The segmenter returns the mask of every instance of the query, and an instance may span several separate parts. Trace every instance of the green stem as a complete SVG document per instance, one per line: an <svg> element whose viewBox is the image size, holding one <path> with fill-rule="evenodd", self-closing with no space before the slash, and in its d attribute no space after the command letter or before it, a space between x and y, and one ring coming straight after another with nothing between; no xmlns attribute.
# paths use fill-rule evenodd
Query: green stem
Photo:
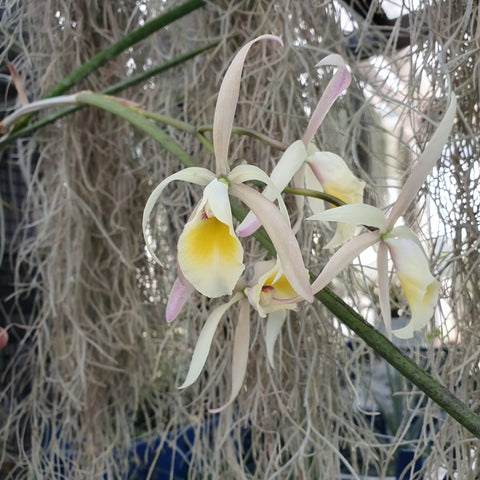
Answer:
<svg viewBox="0 0 480 480"><path fill-rule="evenodd" d="M46 98L61 95L97 69L133 45L144 39L171 23L193 11L205 5L205 1L201 0L189 0L184 3L171 9L148 22L143 26L124 36L116 43L106 48L97 54L78 68L49 90L43 97Z"/></svg>
<svg viewBox="0 0 480 480"><path fill-rule="evenodd" d="M195 166L190 157L190 155L178 146L173 139L156 126L153 122L145 118L132 107L128 107L120 103L113 98L104 96L99 94L89 93L80 93L76 96L77 102L97 107L110 112L126 120L130 123L135 126L158 142L164 148L173 154L177 156L180 163L187 167Z"/></svg>
<svg viewBox="0 0 480 480"><path fill-rule="evenodd" d="M334 196L315 190L300 188L286 187L283 191L283 193L288 194L299 195L311 197L319 199L324 200L332 204L337 206L341 206L346 205L346 203Z"/></svg>
<svg viewBox="0 0 480 480"><path fill-rule="evenodd" d="M260 133L252 129L243 127L234 126L232 129L232 134L248 136L254 138L271 147L281 151L285 151L288 147L287 145L272 138L266 135ZM213 125L203 125L197 128L197 132L202 133L213 130Z"/></svg>
<svg viewBox="0 0 480 480"><path fill-rule="evenodd" d="M403 354L398 348L376 329L371 326L357 313L340 298L328 288L324 288L314 296L320 301L348 327L367 343L373 350L422 391L431 399L464 427L478 438L480 438L480 417L465 404L435 379L427 373L410 358Z"/></svg>
<svg viewBox="0 0 480 480"><path fill-rule="evenodd" d="M142 82L153 76L157 75L181 64L211 48L216 46L218 42L213 43L200 47L185 54L168 61L157 67L125 79L98 92L102 94L113 94ZM0 148L9 143L21 137L25 137L39 129L61 118L84 107L82 105L63 109L55 114L49 115L35 122L20 129L16 129L7 137L0 141ZM184 130L189 131L194 128L184 122L180 122L163 116L164 123L173 125L174 122L183 124ZM188 129L184 128L188 125Z"/></svg>

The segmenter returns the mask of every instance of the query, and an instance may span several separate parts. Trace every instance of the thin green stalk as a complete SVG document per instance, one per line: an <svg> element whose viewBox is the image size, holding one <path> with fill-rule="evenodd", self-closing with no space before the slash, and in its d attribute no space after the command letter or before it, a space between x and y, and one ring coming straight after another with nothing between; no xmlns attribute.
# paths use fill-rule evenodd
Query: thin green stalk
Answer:
<svg viewBox="0 0 480 480"><path fill-rule="evenodd" d="M61 95L97 69L133 45L143 40L157 31L193 11L204 6L206 1L200 0L189 0L184 3L171 9L155 18L139 28L121 38L118 42L106 48L97 54L78 68L49 90L43 97L46 98Z"/></svg>
<svg viewBox="0 0 480 480"><path fill-rule="evenodd" d="M311 197L319 199L324 200L334 205L339 206L346 205L343 201L334 196L315 190L300 188L286 187L283 191L283 193L288 194L299 195Z"/></svg>
<svg viewBox="0 0 480 480"><path fill-rule="evenodd" d="M357 313L340 298L328 288L324 288L314 296L320 301L349 328L365 341L376 353L382 357L400 373L414 384L447 413L480 440L480 417L465 404L435 379L427 373L410 358L403 354L398 348L376 329L371 326Z"/></svg>
<svg viewBox="0 0 480 480"><path fill-rule="evenodd" d="M80 93L76 96L78 102L88 105L94 106L110 112L126 120L130 123L135 126L158 142L161 146L173 154L177 156L180 163L187 167L195 166L191 159L189 154L182 149L178 145L173 139L160 129L151 121L145 118L132 107L128 107L120 103L113 98L104 96L99 94L89 93Z"/></svg>
<svg viewBox="0 0 480 480"><path fill-rule="evenodd" d="M254 138L271 147L284 152L287 148L289 146L266 135L260 133L252 129L243 127L234 126L232 129L232 134L248 136ZM197 128L198 133L201 133L214 130L212 125L203 125Z"/></svg>
<svg viewBox="0 0 480 480"><path fill-rule="evenodd" d="M470 432L480 439L480 416L475 413L464 403L418 365L413 360L402 353L396 346L377 330L370 325L356 312L332 291L328 288L324 288L314 296L344 324L353 331L361 338L379 355L383 358L400 373L423 392L453 418ZM277 256L272 243L265 232L257 231L254 235L259 242L272 256ZM241 205L232 204L232 211L235 217L240 221L244 218L247 212Z"/></svg>
<svg viewBox="0 0 480 480"><path fill-rule="evenodd" d="M207 45L200 47L180 56L166 62L161 65L123 80L100 91L98 93L111 95L125 89L143 82L152 77L179 65L216 46L219 42L214 42ZM0 148L9 143L21 137L27 136L39 129L47 125L56 121L65 116L81 109L84 106L76 106L63 109L55 114L49 115L35 122L20 129L16 129L7 137L0 141ZM172 124L179 121L167 117L163 117L163 122L167 124ZM191 129L195 130L195 128L183 122L180 123L184 123L183 127L187 126ZM182 128L187 131L191 131L184 128Z"/></svg>

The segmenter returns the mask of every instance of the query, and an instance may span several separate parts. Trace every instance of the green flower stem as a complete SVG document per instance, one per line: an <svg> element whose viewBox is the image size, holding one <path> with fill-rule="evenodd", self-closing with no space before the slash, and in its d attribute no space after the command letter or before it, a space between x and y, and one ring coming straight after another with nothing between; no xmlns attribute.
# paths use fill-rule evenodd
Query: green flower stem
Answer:
<svg viewBox="0 0 480 480"><path fill-rule="evenodd" d="M379 355L383 358L400 373L416 386L453 418L470 432L480 439L480 417L465 404L434 378L426 372L410 358L403 354L398 348L376 329L371 326L356 312L332 291L328 288L324 288L314 296L344 324L361 338ZM265 232L260 229L254 235L259 242L272 256L276 256L276 251L271 241ZM245 208L235 202L232 202L232 212L239 221L243 220L247 212Z"/></svg>
<svg viewBox="0 0 480 480"><path fill-rule="evenodd" d="M232 128L232 134L239 135L248 136L254 138L271 147L284 152L287 148L289 146L266 135L260 133L252 129L236 126ZM213 130L213 125L203 125L197 128L197 132L202 133Z"/></svg>
<svg viewBox="0 0 480 480"><path fill-rule="evenodd" d="M101 95L87 92L89 93L80 93L76 95L78 103L94 106L100 108L127 120L130 123L135 126L158 142L161 146L173 154L177 156L180 163L187 167L195 166L191 159L189 154L182 149L178 145L173 139L160 129L151 121L145 118L137 112L135 107L129 107L124 105L111 97Z"/></svg>
<svg viewBox="0 0 480 480"><path fill-rule="evenodd" d="M84 78L133 45L143 40L157 31L193 11L204 6L206 2L202 0L189 0L184 3L165 12L160 15L139 28L121 38L118 42L106 48L97 54L78 68L49 90L43 97L46 98L61 95Z"/></svg>
<svg viewBox="0 0 480 480"><path fill-rule="evenodd" d="M459 423L478 438L480 438L480 417L465 404L435 379L427 373L410 358L405 355L391 342L383 335L369 324L357 313L332 291L328 288L324 288L314 296L320 301L349 328L365 341L376 353L382 357L400 373L415 385Z"/></svg>
<svg viewBox="0 0 480 480"><path fill-rule="evenodd" d="M216 46L219 42L213 42L168 61L159 66L133 76L123 80L102 90L98 93L111 95L125 89L143 82L149 78L175 67ZM0 148L5 145L21 137L24 137L49 124L65 116L81 109L83 105L66 108L54 114L49 115L31 124L19 129L20 125L7 137L0 140ZM180 127L180 123L183 130L190 131L196 129L185 123L167 117L163 117L163 123Z"/></svg>
<svg viewBox="0 0 480 480"><path fill-rule="evenodd" d="M337 206L341 206L346 205L346 203L334 196L315 190L300 188L287 187L283 191L283 193L288 194L299 195L311 197L319 199L324 200L332 204Z"/></svg>

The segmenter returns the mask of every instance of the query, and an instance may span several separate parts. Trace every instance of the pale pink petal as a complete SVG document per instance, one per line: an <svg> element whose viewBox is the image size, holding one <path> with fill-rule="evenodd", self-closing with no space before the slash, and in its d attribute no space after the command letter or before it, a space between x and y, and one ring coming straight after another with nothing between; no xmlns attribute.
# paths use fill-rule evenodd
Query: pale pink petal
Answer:
<svg viewBox="0 0 480 480"><path fill-rule="evenodd" d="M274 349L276 341L278 337L281 332L282 327L286 319L286 310L280 310L269 314L267 319L266 328L265 339L267 355L268 360L272 368L274 368Z"/></svg>
<svg viewBox="0 0 480 480"><path fill-rule="evenodd" d="M387 338L391 339L391 317L390 302L389 287L388 264L388 259L387 248L384 242L380 241L378 246L377 257L377 265L378 285L380 309L385 327Z"/></svg>
<svg viewBox="0 0 480 480"><path fill-rule="evenodd" d="M278 192L281 192L288 184L304 163L307 157L307 153L303 142L299 140L291 144L284 153L272 171L270 177L271 182L274 184ZM241 236L247 236L252 234L260 227L260 223L253 213L249 212L247 216L237 228L237 235ZM269 184L267 185L262 193L266 198L273 201L276 197L276 193ZM238 181L235 183L243 183Z"/></svg>
<svg viewBox="0 0 480 480"><path fill-rule="evenodd" d="M386 231L385 217L382 211L379 209L370 205L364 204L349 204L324 211L313 215L307 218L307 220L323 221L329 221L349 223L353 225L363 225L378 228L382 233Z"/></svg>
<svg viewBox="0 0 480 480"><path fill-rule="evenodd" d="M169 296L166 308L166 319L169 323L173 321L179 314L187 301L191 295L194 291L194 287L185 279L183 279L179 276L175 281Z"/></svg>
<svg viewBox="0 0 480 480"><path fill-rule="evenodd" d="M0 328L0 350L4 348L8 343L9 338L7 330L1 327Z"/></svg>
<svg viewBox="0 0 480 480"><path fill-rule="evenodd" d="M216 176L210 171L204 168L196 167L191 167L180 171L164 179L153 191L149 197L145 206L143 214L142 225L143 233L147 249L155 261L161 265L162 263L155 254L150 244L148 232L148 225L152 210L162 194L165 188L172 182L176 180L184 181L204 186L211 182Z"/></svg>
<svg viewBox="0 0 480 480"><path fill-rule="evenodd" d="M274 35L262 35L249 42L237 53L227 71L226 72L220 88L215 109L213 125L213 143L216 162L216 174L226 174L229 172L228 159L228 149L236 106L238 101L241 76L246 56L251 46L258 41L263 40L272 40L283 46L280 38Z"/></svg>
<svg viewBox="0 0 480 480"><path fill-rule="evenodd" d="M425 149L413 167L401 191L397 200L391 210L387 220L387 230L392 229L399 217L404 214L408 207L415 198L422 185L440 157L447 140L453 124L456 112L456 98L453 93L450 98L450 102L444 117L432 137Z"/></svg>
<svg viewBox="0 0 480 480"><path fill-rule="evenodd" d="M333 54L326 57L316 65L318 67L328 65L338 66L338 68L332 79L331 79L317 105L312 115L306 130L302 139L305 145L309 144L326 115L333 104L339 96L350 84L351 80L351 76L345 63L342 57L336 54Z"/></svg>
<svg viewBox="0 0 480 480"><path fill-rule="evenodd" d="M279 259L281 263L286 277L293 288L301 297L310 302L314 301L309 281L308 274L305 268L300 248L288 222L272 202L269 201L258 192L251 188L242 184L232 184L230 187L230 193L238 198L250 208L260 220L271 240L276 250Z"/></svg>
<svg viewBox="0 0 480 480"><path fill-rule="evenodd" d="M217 413L223 410L234 401L241 389L243 384L247 368L250 337L250 306L247 300L240 301L240 308L238 321L235 332L232 359L232 389L230 397L226 404L216 409L209 409L209 413Z"/></svg>
<svg viewBox="0 0 480 480"><path fill-rule="evenodd" d="M236 293L229 302L220 306L213 310L213 311L207 319L204 326L201 331L196 344L187 376L183 384L179 387L180 389L188 387L196 381L200 374L206 362L213 338L217 327L221 319L228 309L235 303L244 297L242 293Z"/></svg>
<svg viewBox="0 0 480 480"><path fill-rule="evenodd" d="M321 290L327 285L345 268L362 252L379 241L380 237L379 232L368 232L351 239L336 252L332 256L315 281L311 285L313 292L316 293Z"/></svg>

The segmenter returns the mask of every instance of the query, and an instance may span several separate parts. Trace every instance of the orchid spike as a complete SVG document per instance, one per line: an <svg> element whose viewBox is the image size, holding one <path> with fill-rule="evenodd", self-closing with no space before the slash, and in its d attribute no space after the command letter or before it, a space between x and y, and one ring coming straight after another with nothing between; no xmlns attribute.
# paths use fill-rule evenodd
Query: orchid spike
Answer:
<svg viewBox="0 0 480 480"><path fill-rule="evenodd" d="M302 188L306 187L335 196L345 203L354 203L362 201L365 183L354 176L342 158L332 152L321 152L310 142L331 107L340 94L349 86L351 79L347 66L341 57L337 54L326 57L316 66L332 65L336 66L337 70L327 87L312 115L302 139L294 142L287 149L271 173L271 179L278 190L282 191L293 178L295 186ZM238 236L249 236L259 228L260 223L251 211L236 230ZM335 238L328 246L332 248L343 241L346 236L351 236L351 229L343 227ZM323 210L323 201L308 201L314 212ZM262 194L267 198L272 199L272 192L267 186ZM297 208L299 212L303 212L303 198L299 198L297 202ZM297 224L302 220L301 214Z"/></svg>
<svg viewBox="0 0 480 480"><path fill-rule="evenodd" d="M438 299L438 283L431 275L427 259L418 239L408 227L394 227L395 223L412 202L441 153L453 125L456 109L456 98L452 93L447 110L435 133L412 170L387 218L380 209L372 206L361 204L343 206L312 215L308 220L345 222L350 224L369 226L373 231L352 239L336 252L312 285L314 293L323 288L344 268L365 249L379 242L377 257L380 308L387 332L391 329L388 283L387 250L392 258L395 270L410 307L411 313L411 320L406 326L391 333L400 338L410 338L415 331L423 328L431 317Z"/></svg>
<svg viewBox="0 0 480 480"><path fill-rule="evenodd" d="M245 268L243 262L243 249L234 230L229 195L235 196L245 203L260 218L277 251L278 257L283 263L286 276L302 298L312 302L313 297L299 246L290 227L288 213L280 193L265 172L252 165L241 165L230 171L227 160L228 147L238 95L242 69L247 54L251 46L259 40L273 40L281 44L279 37L264 34L245 45L235 57L227 71L221 86L214 118L213 141L217 167L216 173L197 167L188 168L164 179L154 190L148 200L143 215L143 230L147 248L155 261L161 264L149 241L149 220L154 207L167 186L173 181L187 181L204 187L202 198L195 208L178 241L178 265L185 282L177 284L172 291L171 308L167 315L170 320L178 314L186 286L190 285L204 295L213 298L231 294ZM266 184L272 192L271 200L264 198L254 189L242 184L252 180L258 180ZM278 201L279 210L271 201Z"/></svg>

